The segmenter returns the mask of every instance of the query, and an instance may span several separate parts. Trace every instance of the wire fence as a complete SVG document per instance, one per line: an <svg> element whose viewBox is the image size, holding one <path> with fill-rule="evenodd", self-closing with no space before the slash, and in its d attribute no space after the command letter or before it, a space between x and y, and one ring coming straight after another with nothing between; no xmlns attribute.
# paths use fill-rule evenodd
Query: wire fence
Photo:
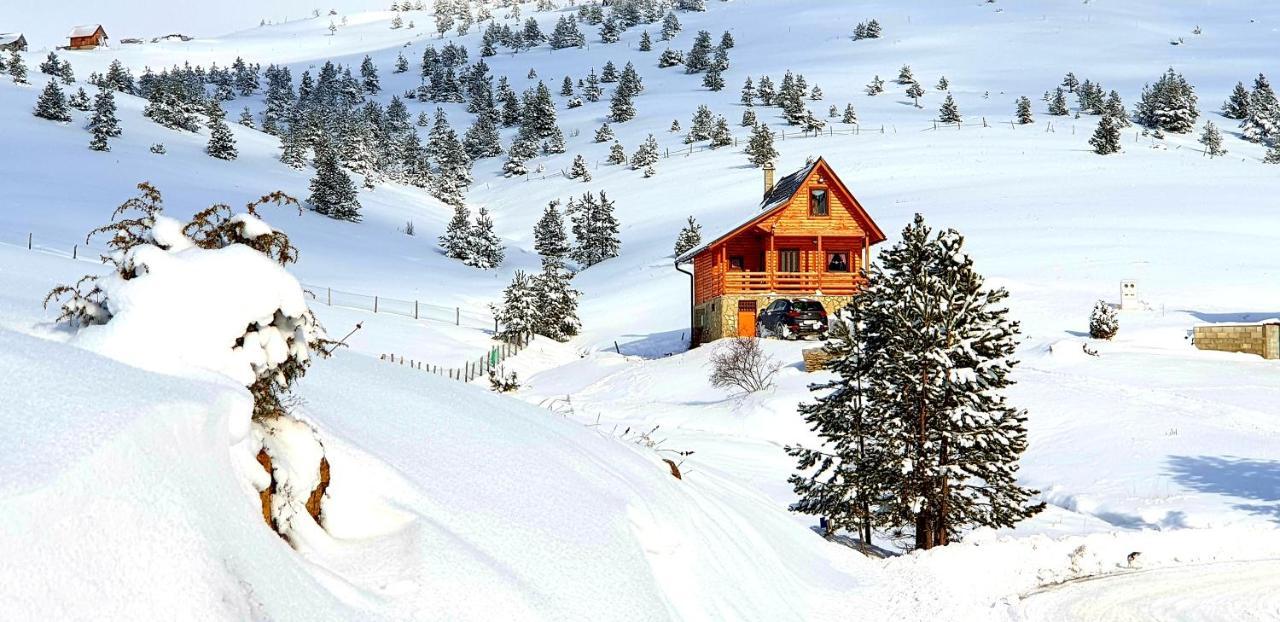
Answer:
<svg viewBox="0 0 1280 622"><path fill-rule="evenodd" d="M491 347L485 355L464 363L461 367L446 368L420 360L408 359L402 355L398 356L393 353L380 354L380 359L394 364L406 365L411 368L465 382L470 382L491 372L501 373L501 364L506 360L516 355L528 347L535 337L532 333L516 341L502 343Z"/></svg>
<svg viewBox="0 0 1280 622"><path fill-rule="evenodd" d="M490 313L469 309L463 309L459 306L445 306L427 303L419 300L408 300L339 290L326 286L304 283L302 286L308 297L317 303L329 306L402 316L422 321L435 322L476 329L498 331L497 319Z"/></svg>

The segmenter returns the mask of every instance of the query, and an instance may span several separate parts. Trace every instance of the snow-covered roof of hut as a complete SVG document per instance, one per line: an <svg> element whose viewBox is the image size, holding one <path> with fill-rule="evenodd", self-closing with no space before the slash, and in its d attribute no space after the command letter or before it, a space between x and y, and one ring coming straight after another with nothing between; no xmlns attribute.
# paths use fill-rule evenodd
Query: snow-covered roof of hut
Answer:
<svg viewBox="0 0 1280 622"><path fill-rule="evenodd" d="M7 45L15 42L23 37L22 33L12 32L14 33L0 33L0 45Z"/></svg>
<svg viewBox="0 0 1280 622"><path fill-rule="evenodd" d="M69 38L90 37L103 27L99 24L91 24L89 25L82 25L74 27L67 36Z"/></svg>

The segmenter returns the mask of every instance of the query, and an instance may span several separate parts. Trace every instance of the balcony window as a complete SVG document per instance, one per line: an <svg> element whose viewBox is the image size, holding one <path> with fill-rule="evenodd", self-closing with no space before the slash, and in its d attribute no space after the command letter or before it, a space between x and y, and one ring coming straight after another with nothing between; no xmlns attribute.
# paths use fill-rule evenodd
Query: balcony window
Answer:
<svg viewBox="0 0 1280 622"><path fill-rule="evenodd" d="M729 267L730 271L744 271L745 269L744 256L729 256Z"/></svg>
<svg viewBox="0 0 1280 622"><path fill-rule="evenodd" d="M828 196L827 190L815 188L810 190L810 199L809 203L811 216L817 216L824 217L829 215Z"/></svg>
<svg viewBox="0 0 1280 622"><path fill-rule="evenodd" d="M845 252L829 252L827 255L827 272L850 272L849 254Z"/></svg>
<svg viewBox="0 0 1280 622"><path fill-rule="evenodd" d="M778 262L779 260L778 271L785 273L793 273L800 272L800 252L796 249L785 249L779 251Z"/></svg>

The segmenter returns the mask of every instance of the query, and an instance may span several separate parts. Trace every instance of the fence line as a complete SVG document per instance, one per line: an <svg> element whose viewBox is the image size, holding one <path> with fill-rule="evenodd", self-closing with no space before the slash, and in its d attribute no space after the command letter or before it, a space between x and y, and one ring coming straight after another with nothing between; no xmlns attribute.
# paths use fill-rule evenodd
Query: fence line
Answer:
<svg viewBox="0 0 1280 622"><path fill-rule="evenodd" d="M530 334L514 342L503 342L490 348L488 353L473 361L467 361L462 367L448 368L435 365L420 360L408 359L402 355L398 356L393 353L380 355L379 360L406 365L413 369L421 370L437 375L464 382L469 382L500 369L501 363L525 350L535 338L535 334Z"/></svg>
<svg viewBox="0 0 1280 622"><path fill-rule="evenodd" d="M330 306L397 315L423 321L432 321L485 330L498 330L497 320L492 314L470 310L462 310L460 306L451 307L426 303L419 300L408 300L344 291L325 286L305 283L301 285L308 297L317 302Z"/></svg>

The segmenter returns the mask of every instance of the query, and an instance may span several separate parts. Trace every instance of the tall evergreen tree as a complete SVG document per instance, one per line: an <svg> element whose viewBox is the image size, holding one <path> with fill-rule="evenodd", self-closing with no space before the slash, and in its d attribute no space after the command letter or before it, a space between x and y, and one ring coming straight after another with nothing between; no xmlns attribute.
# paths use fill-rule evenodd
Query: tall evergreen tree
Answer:
<svg viewBox="0 0 1280 622"><path fill-rule="evenodd" d="M1034 121L1030 99L1022 95L1017 101L1016 112L1017 122L1020 124L1027 124L1034 123Z"/></svg>
<svg viewBox="0 0 1280 622"><path fill-rule="evenodd" d="M635 170L648 169L656 164L659 157L657 141L653 135L649 134L647 138L630 158L631 169Z"/></svg>
<svg viewBox="0 0 1280 622"><path fill-rule="evenodd" d="M949 93L940 107L939 116L939 121L945 123L960 123L962 119L957 106L952 96Z"/></svg>
<svg viewBox="0 0 1280 622"><path fill-rule="evenodd" d="M361 63L360 70L363 90L370 94L376 94L381 91L381 88L376 66L370 56L366 55Z"/></svg>
<svg viewBox="0 0 1280 622"><path fill-rule="evenodd" d="M753 128L748 144L744 150L748 157L749 161L753 166L760 167L777 159L779 153L774 146L772 133L764 123L757 123Z"/></svg>
<svg viewBox="0 0 1280 622"><path fill-rule="evenodd" d="M28 84L27 78L28 74L25 62L16 48L10 51L9 59L6 64L8 72L12 80L17 84Z"/></svg>
<svg viewBox="0 0 1280 622"><path fill-rule="evenodd" d="M711 67L711 57L712 51L711 36L708 31L702 30L697 33L692 47L689 52L685 55L685 65L687 73L697 73L705 71Z"/></svg>
<svg viewBox="0 0 1280 622"><path fill-rule="evenodd" d="M1222 136L1220 131L1212 121L1207 121L1205 125L1201 136L1199 142L1205 146L1205 151L1208 155L1213 156L1226 154L1226 150L1222 148Z"/></svg>
<svg viewBox="0 0 1280 622"><path fill-rule="evenodd" d="M677 237L674 246L674 257L678 258L685 253L698 247L701 243L701 225L696 222L693 216L689 216L687 220L687 224L682 228Z"/></svg>
<svg viewBox="0 0 1280 622"><path fill-rule="evenodd" d="M592 178L590 171L585 160L581 154L575 156L575 157L568 173L569 179L579 179L583 182L590 182Z"/></svg>
<svg viewBox="0 0 1280 622"><path fill-rule="evenodd" d="M207 109L207 126L210 132L210 136L206 148L206 153L215 158L226 160L235 160L238 156L238 152L233 134L225 121L225 114L216 99L209 101Z"/></svg>
<svg viewBox="0 0 1280 622"><path fill-rule="evenodd" d="M454 214L447 226L445 231L437 241L447 257L459 260L467 260L471 255L471 232L472 228L469 210L465 204L459 203L454 206L455 210Z"/></svg>
<svg viewBox="0 0 1280 622"><path fill-rule="evenodd" d="M1055 116L1064 116L1069 114L1066 97L1062 88L1056 88L1053 95L1048 108L1049 114Z"/></svg>
<svg viewBox="0 0 1280 622"><path fill-rule="evenodd" d="M845 108L841 120L842 123L855 125L859 123L857 115L852 103L848 103Z"/></svg>
<svg viewBox="0 0 1280 622"><path fill-rule="evenodd" d="M504 259L505 251L501 240L494 231L494 223L485 206L481 206L477 213L476 222L469 232L469 256L462 261L468 265L483 269L494 269L501 265Z"/></svg>
<svg viewBox="0 0 1280 622"><path fill-rule="evenodd" d="M544 258L542 272L533 279L533 287L539 313L534 332L558 341L565 341L579 332L581 324L577 314L577 300L581 293L571 287L571 282L573 275L559 258Z"/></svg>
<svg viewBox="0 0 1280 622"><path fill-rule="evenodd" d="M1182 76L1170 68L1154 85L1144 87L1136 113L1137 120L1146 127L1176 133L1191 132L1199 115L1196 96L1193 89Z"/></svg>
<svg viewBox="0 0 1280 622"><path fill-rule="evenodd" d="M1262 143L1273 139L1280 131L1280 105L1274 92L1267 79L1263 74L1259 74L1254 83L1254 88L1250 94L1248 109L1240 126L1242 130L1241 135L1246 141Z"/></svg>
<svg viewBox="0 0 1280 622"><path fill-rule="evenodd" d="M83 88L78 88L76 93L69 98L68 104L71 108L82 111L87 111L91 109L89 99L87 94Z"/></svg>
<svg viewBox="0 0 1280 622"><path fill-rule="evenodd" d="M1103 115L1089 143L1097 154L1104 155L1120 152L1120 130L1114 119L1109 115Z"/></svg>
<svg viewBox="0 0 1280 622"><path fill-rule="evenodd" d="M629 90L620 87L615 89L610 105L610 120L617 123L621 123L633 119L636 115L636 110L632 99L632 95Z"/></svg>
<svg viewBox="0 0 1280 622"><path fill-rule="evenodd" d="M568 206L575 242L574 248L571 252L573 259L583 266L588 267L618 255L621 243L618 238L619 225L613 213L614 205L602 190L598 198L591 192L584 194L579 202L575 203L571 201Z"/></svg>
<svg viewBox="0 0 1280 622"><path fill-rule="evenodd" d="M540 314L540 309L533 281L523 270L516 270L511 283L504 289L502 305L491 305L499 327L496 337L510 343L522 343L536 330Z"/></svg>
<svg viewBox="0 0 1280 622"><path fill-rule="evenodd" d="M680 22L673 12L668 12L662 21L661 32L661 40L666 41L673 39L682 29Z"/></svg>
<svg viewBox="0 0 1280 622"><path fill-rule="evenodd" d="M337 149L326 141L316 149L316 171L310 183L311 194L307 199L315 212L335 219L357 222L361 219L359 211L361 207L358 199L357 190L350 178L340 165L337 156Z"/></svg>
<svg viewBox="0 0 1280 622"><path fill-rule="evenodd" d="M534 229L534 250L544 258L553 258L562 260L569 256L571 250L568 240L563 218L559 209L559 200L549 202Z"/></svg>
<svg viewBox="0 0 1280 622"><path fill-rule="evenodd" d="M1243 120L1248 115L1249 107L1249 92L1240 81L1237 83L1232 93L1223 105L1222 110L1223 116L1230 119L1239 120Z"/></svg>
<svg viewBox="0 0 1280 622"><path fill-rule="evenodd" d="M611 145L609 155L606 161L610 164L620 165L627 163L627 157L624 149L621 143L616 141Z"/></svg>

